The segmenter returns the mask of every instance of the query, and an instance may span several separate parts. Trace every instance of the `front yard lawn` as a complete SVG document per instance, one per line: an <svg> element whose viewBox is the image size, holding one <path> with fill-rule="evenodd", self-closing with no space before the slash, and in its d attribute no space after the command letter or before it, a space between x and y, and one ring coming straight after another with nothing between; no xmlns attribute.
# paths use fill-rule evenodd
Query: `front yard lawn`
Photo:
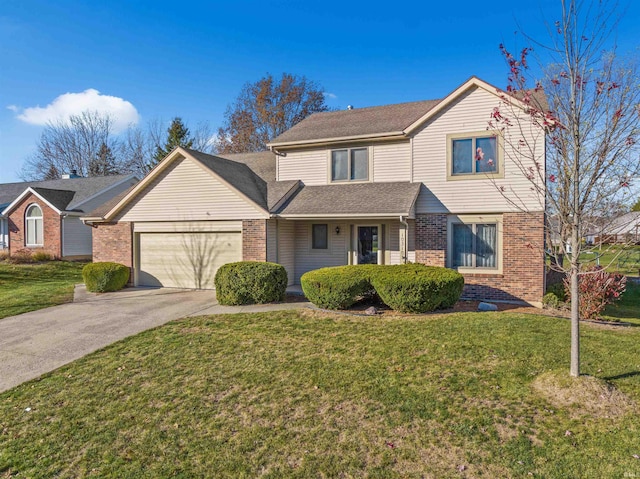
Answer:
<svg viewBox="0 0 640 479"><path fill-rule="evenodd" d="M640 418L636 412L640 397L640 327L582 326L584 372L613 384L618 390L612 396L591 397L583 387L580 407L557 404L552 385L541 383L548 397L531 386L551 371L568 375L570 323L563 319L511 313L462 313L408 317L363 317L307 311L290 311L191 318L174 322L117 343L41 378L0 395L0 477L278 477L515 477L640 477Z"/></svg>
<svg viewBox="0 0 640 479"><path fill-rule="evenodd" d="M6 317L44 308L68 302L73 299L73 285L82 282L82 268L85 263L57 261L38 264L22 264L16 265L0 262L0 319Z"/></svg>

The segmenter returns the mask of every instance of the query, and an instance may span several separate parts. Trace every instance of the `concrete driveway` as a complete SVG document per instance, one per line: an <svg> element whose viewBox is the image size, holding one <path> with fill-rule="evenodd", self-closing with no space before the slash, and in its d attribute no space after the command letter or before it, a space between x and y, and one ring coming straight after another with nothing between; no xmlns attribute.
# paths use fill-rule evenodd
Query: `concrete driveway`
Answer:
<svg viewBox="0 0 640 479"><path fill-rule="evenodd" d="M129 288L118 292L99 294L86 293L84 285L77 285L73 303L0 319L0 393L24 382L30 380L119 340L179 318L203 315L248 312L259 312L301 308L311 306L306 302L237 306L222 306L217 303L214 290L193 290L138 288Z"/></svg>

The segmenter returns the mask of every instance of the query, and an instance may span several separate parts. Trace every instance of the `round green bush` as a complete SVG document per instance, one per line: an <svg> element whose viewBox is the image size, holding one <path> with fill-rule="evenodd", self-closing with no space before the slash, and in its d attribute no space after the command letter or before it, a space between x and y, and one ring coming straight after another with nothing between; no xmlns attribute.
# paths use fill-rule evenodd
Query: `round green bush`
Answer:
<svg viewBox="0 0 640 479"><path fill-rule="evenodd" d="M554 292L550 292L546 294L545 294L542 299L542 303L544 307L552 309L559 309L560 305L561 305L561 301L558 297Z"/></svg>
<svg viewBox="0 0 640 479"><path fill-rule="evenodd" d="M351 266L331 267L310 271L302 275L301 280L302 289L307 299L320 308L333 309L345 309L351 306L360 298L371 293L373 289L369 279L372 265L355 265Z"/></svg>
<svg viewBox="0 0 640 479"><path fill-rule="evenodd" d="M220 304L226 305L260 304L284 300L288 281L286 270L282 265L268 262L245 261L225 264L219 268L214 279L217 300Z"/></svg>
<svg viewBox="0 0 640 479"><path fill-rule="evenodd" d="M420 313L453 307L461 296L464 284L464 278L460 273L447 268L417 264L406 264L402 265L393 265L380 267L371 278L372 285L383 302L392 309L401 312Z"/></svg>
<svg viewBox="0 0 640 479"><path fill-rule="evenodd" d="M397 311L419 313L452 307L460 298L464 284L463 276L455 271L446 268L413 264L401 265L358 265L324 268L305 273L301 278L302 289L308 300L319 307L329 309L346 309L363 297L377 293L384 304Z"/></svg>
<svg viewBox="0 0 640 479"><path fill-rule="evenodd" d="M130 271L129 267L118 263L108 262L99 262L97 263L89 263L84 266L82 272L84 282L87 290L91 292L107 292L120 290L127 284L130 275Z"/></svg>

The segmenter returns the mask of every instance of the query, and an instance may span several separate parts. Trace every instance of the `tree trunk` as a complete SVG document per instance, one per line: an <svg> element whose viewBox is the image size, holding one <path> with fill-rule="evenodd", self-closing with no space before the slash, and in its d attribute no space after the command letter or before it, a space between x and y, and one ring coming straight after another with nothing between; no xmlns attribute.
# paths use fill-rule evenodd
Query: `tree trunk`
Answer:
<svg viewBox="0 0 640 479"><path fill-rule="evenodd" d="M571 344L570 375L577 378L580 374L580 358L579 311L579 272L580 268L579 253L579 249L578 240L579 242L578 228L574 228L572 239L571 270L570 282L571 290Z"/></svg>

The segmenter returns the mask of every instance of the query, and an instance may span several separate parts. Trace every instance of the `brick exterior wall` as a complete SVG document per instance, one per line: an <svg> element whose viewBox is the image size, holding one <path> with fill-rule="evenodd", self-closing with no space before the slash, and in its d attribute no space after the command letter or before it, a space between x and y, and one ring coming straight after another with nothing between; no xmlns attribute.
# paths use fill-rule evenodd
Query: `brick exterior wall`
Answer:
<svg viewBox="0 0 640 479"><path fill-rule="evenodd" d="M503 213L503 248L502 255L503 269L502 274L465 274L465 286L463 297L471 299L540 302L544 293L545 275L544 255L542 249L544 242L544 213ZM416 262L445 267L447 242L446 227L446 215L419 215L416 219Z"/></svg>
<svg viewBox="0 0 640 479"><path fill-rule="evenodd" d="M447 214L425 214L416 216L415 227L416 262L434 266L446 266L447 229Z"/></svg>
<svg viewBox="0 0 640 479"><path fill-rule="evenodd" d="M267 261L267 225L266 220L243 220L242 225L242 256L244 261Z"/></svg>
<svg viewBox="0 0 640 479"><path fill-rule="evenodd" d="M133 265L133 239L131 222L120 222L118 223L106 223L97 225L93 230L93 262L116 262L127 266L131 268Z"/></svg>
<svg viewBox="0 0 640 479"><path fill-rule="evenodd" d="M24 198L10 214L8 218L9 236L9 246L10 254L14 254L16 251L27 248L32 251L43 251L48 253L55 258L60 258L62 254L61 241L61 235L62 219L60 215L52 209L39 198L31 193ZM35 203L41 208L43 215L43 246L35 247L26 247L26 227L25 214L28 207Z"/></svg>
<svg viewBox="0 0 640 479"><path fill-rule="evenodd" d="M117 223L105 223L97 225L93 230L92 240L93 244L93 262L114 262L122 264L129 267L130 275L128 284L132 285L134 281L133 258L133 241L132 224L128 222L121 222Z"/></svg>

